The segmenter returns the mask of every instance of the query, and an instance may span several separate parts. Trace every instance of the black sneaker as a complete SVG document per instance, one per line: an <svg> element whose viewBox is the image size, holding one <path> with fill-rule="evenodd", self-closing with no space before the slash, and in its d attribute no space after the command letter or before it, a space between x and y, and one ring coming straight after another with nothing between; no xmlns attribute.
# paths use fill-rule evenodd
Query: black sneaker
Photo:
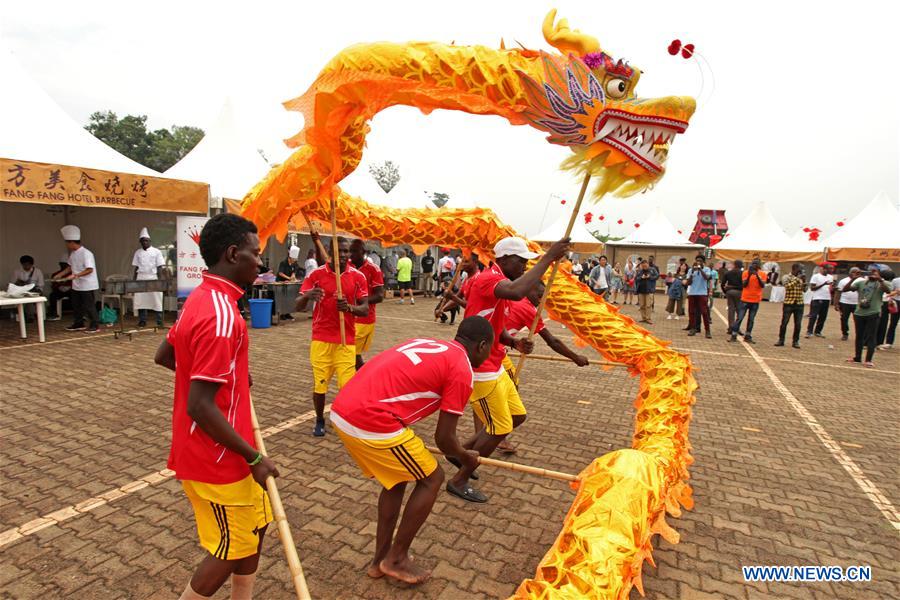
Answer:
<svg viewBox="0 0 900 600"><path fill-rule="evenodd" d="M711 333L712 332L706 331L705 333L705 337L706 339L710 339L712 338Z"/></svg>
<svg viewBox="0 0 900 600"><path fill-rule="evenodd" d="M848 336L847 334L843 334L841 337L841 341L846 341L848 340Z"/></svg>
<svg viewBox="0 0 900 600"><path fill-rule="evenodd" d="M799 349L800 349L800 344L797 342L793 342L792 344L792 348Z"/></svg>
<svg viewBox="0 0 900 600"><path fill-rule="evenodd" d="M730 342L736 342L737 340L737 335L732 333L730 337L727 341Z"/></svg>
<svg viewBox="0 0 900 600"><path fill-rule="evenodd" d="M139 321L137 325L138 328L142 328L146 327L146 322L144 321Z"/></svg>
<svg viewBox="0 0 900 600"><path fill-rule="evenodd" d="M755 344L755 341L749 336L745 336L744 338L744 342L750 344Z"/></svg>
<svg viewBox="0 0 900 600"><path fill-rule="evenodd" d="M82 324L80 325L74 324L65 328L66 331L82 331L86 329L86 326Z"/></svg>
<svg viewBox="0 0 900 600"><path fill-rule="evenodd" d="M697 333L698 332L694 330L690 330L687 335L690 336L695 336Z"/></svg>
<svg viewBox="0 0 900 600"><path fill-rule="evenodd" d="M312 434L316 437L325 437L325 421L323 420L321 421L317 420Z"/></svg>
<svg viewBox="0 0 900 600"><path fill-rule="evenodd" d="M814 333L815 337L824 338L826 337L823 334L819 333Z"/></svg>
<svg viewBox="0 0 900 600"><path fill-rule="evenodd" d="M100 331L99 326L95 325L85 329L85 333L97 333Z"/></svg>
<svg viewBox="0 0 900 600"><path fill-rule="evenodd" d="M785 346L785 342L782 340L780 340L773 345L777 347L781 347Z"/></svg>

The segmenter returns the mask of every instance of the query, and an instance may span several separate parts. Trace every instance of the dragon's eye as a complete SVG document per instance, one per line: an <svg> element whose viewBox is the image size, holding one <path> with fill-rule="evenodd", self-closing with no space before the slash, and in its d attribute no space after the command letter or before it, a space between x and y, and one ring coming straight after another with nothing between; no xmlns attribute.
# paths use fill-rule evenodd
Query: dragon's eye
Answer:
<svg viewBox="0 0 900 600"><path fill-rule="evenodd" d="M606 92L608 96L614 99L618 99L624 97L627 89L627 85L625 80L616 78L618 79L610 79L606 84Z"/></svg>

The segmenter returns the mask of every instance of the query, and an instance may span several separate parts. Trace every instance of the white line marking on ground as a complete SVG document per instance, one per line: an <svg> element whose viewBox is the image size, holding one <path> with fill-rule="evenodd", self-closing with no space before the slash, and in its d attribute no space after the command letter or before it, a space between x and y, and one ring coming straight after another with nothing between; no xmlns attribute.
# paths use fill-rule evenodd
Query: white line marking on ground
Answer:
<svg viewBox="0 0 900 600"><path fill-rule="evenodd" d="M52 340L44 342L37 342L15 345L4 346L0 347L0 351L5 350L26 348L33 347L41 347L53 344L67 343L71 342L101 339L115 336L116 332L111 333L83 334L79 337L74 337L58 340ZM133 330L129 330L119 335L137 334L141 333L154 332L152 328L147 329Z"/></svg>
<svg viewBox="0 0 900 600"><path fill-rule="evenodd" d="M85 513L144 488L167 480L174 476L175 472L165 468L150 473L134 481L73 505L68 506L28 522L15 528L0 532L0 548L41 530ZM261 436L265 438L295 426L314 417L315 411L311 410L265 429L261 431ZM330 404L324 408L327 413L330 409Z"/></svg>
<svg viewBox="0 0 900 600"><path fill-rule="evenodd" d="M899 532L900 530L900 514L888 499L863 472L800 401L785 386L758 353L742 339L738 339L742 345L777 389L835 459L848 473L865 495ZM716 315L727 325L727 320L717 309L713 309Z"/></svg>

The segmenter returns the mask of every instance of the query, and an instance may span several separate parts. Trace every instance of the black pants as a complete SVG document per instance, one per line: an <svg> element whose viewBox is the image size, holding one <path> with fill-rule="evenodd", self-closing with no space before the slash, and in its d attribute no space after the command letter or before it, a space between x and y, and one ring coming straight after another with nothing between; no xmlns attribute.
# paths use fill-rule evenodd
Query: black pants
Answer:
<svg viewBox="0 0 900 600"><path fill-rule="evenodd" d="M50 294L48 300L48 311L50 316L61 316L56 314L56 307L59 300L65 299L69 299L71 304L71 291L62 292L54 290Z"/></svg>
<svg viewBox="0 0 900 600"><path fill-rule="evenodd" d="M843 336L849 336L849 320L850 316L856 308L856 304L849 304L841 302L839 303L841 332Z"/></svg>
<svg viewBox="0 0 900 600"><path fill-rule="evenodd" d="M894 343L897 326L900 319L900 312L891 314L888 310L888 303L884 302L882 306L881 316L879 322L876 335L876 344L879 345L886 343L892 345Z"/></svg>
<svg viewBox="0 0 900 600"><path fill-rule="evenodd" d="M73 325L78 326L84 325L85 317L89 318L90 328L99 327L99 318L96 306L95 291L78 291L73 289L71 292L71 301L74 314L74 320Z"/></svg>
<svg viewBox="0 0 900 600"><path fill-rule="evenodd" d="M811 300L809 323L807 329L807 334L821 334L827 317L830 301L825 299L819 300Z"/></svg>
<svg viewBox="0 0 900 600"><path fill-rule="evenodd" d="M794 344L798 344L802 324L802 320L804 309L804 305L800 303L798 304L783 304L783 311L778 338L780 342L784 342L787 328L789 321L793 316L794 322L792 340Z"/></svg>
<svg viewBox="0 0 900 600"><path fill-rule="evenodd" d="M861 360L863 346L867 348L865 362L871 362L876 346L876 336L878 325L880 318L879 314L864 316L859 316L854 313L855 332L856 336L855 341L855 351L854 360L858 362Z"/></svg>

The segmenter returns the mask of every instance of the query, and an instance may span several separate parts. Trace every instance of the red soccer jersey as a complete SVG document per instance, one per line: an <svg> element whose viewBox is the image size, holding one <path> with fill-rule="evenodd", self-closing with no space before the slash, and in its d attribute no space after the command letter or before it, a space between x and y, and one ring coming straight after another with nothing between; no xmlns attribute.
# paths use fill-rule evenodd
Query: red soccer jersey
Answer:
<svg viewBox="0 0 900 600"><path fill-rule="evenodd" d="M506 326L507 330L511 335L515 336L517 332L523 331L527 331L532 325L537 312L536 308L526 297L518 301L509 301L509 310L506 321ZM545 328L543 320L539 318L535 333L535 335Z"/></svg>
<svg viewBox="0 0 900 600"><path fill-rule="evenodd" d="M494 292L498 283L507 279L498 266L494 265L482 271L482 272L472 279L466 298L467 302L465 317L476 316L481 316L489 320L494 330L495 337L489 358L479 367L475 371L475 380L480 381L497 379L503 372L502 361L507 349L500 342L500 335L505 327L506 318L509 308L509 301L496 297Z"/></svg>
<svg viewBox="0 0 900 600"><path fill-rule="evenodd" d="M341 343L337 306L336 283L335 274L329 263L314 270L306 275L301 288L301 292L306 292L316 287L322 288L324 293L322 299L316 303L313 315L312 340L333 343ZM341 275L342 294L350 304L355 304L368 295L366 277L355 268L348 265ZM349 346L355 343L355 317L349 313L344 313L346 342Z"/></svg>
<svg viewBox="0 0 900 600"><path fill-rule="evenodd" d="M232 282L219 276L204 273L202 282L187 298L180 318L167 334L167 340L174 347L176 362L171 448L167 467L175 471L177 479L219 484L231 483L245 478L251 472L244 457L228 450L210 438L188 415L187 406L190 385L193 380L203 380L221 384L215 396L216 405L237 433L252 446L256 447L253 437L250 413L248 338L246 325L236 304L245 292Z"/></svg>
<svg viewBox="0 0 900 600"><path fill-rule="evenodd" d="M372 262L364 259L362 267L356 267L365 277L367 284L367 295L372 296L376 287L383 286L384 284L383 274L380 268L376 267ZM368 315L364 317L355 317L355 323L370 324L376 322L376 305L370 303ZM348 266L355 266L348 262Z"/></svg>
<svg viewBox="0 0 900 600"><path fill-rule="evenodd" d="M439 410L462 416L473 389L473 372L464 348L458 342L423 338L416 338L405 342L379 354L366 363L366 368L361 370L340 390L331 407L331 418L336 427L352 436L365 439L385 439L401 432L404 428Z"/></svg>

